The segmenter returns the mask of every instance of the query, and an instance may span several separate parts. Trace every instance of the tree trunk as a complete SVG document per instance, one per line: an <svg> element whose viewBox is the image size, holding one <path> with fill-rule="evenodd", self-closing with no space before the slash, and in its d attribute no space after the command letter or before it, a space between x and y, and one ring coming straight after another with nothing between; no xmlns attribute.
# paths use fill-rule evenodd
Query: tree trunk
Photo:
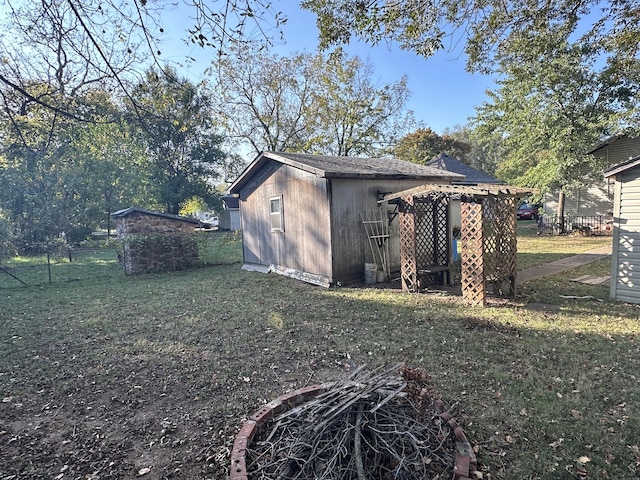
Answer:
<svg viewBox="0 0 640 480"><path fill-rule="evenodd" d="M565 195L563 190L561 187L558 197L557 215L558 229L558 233L561 234L567 233L565 231L565 218L564 214L565 204Z"/></svg>

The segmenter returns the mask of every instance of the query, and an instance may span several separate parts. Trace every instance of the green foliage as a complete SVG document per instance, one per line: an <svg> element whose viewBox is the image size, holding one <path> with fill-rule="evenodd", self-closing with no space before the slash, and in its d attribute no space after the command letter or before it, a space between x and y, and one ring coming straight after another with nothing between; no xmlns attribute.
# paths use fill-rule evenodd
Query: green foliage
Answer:
<svg viewBox="0 0 640 480"><path fill-rule="evenodd" d="M204 211L208 209L206 202L200 197L196 196L192 196L184 201L180 206L179 215L184 216L194 216L200 211Z"/></svg>
<svg viewBox="0 0 640 480"><path fill-rule="evenodd" d="M219 174L218 168L225 156L220 147L223 138L217 133L212 119L211 102L201 89L187 80L179 78L174 70L167 67L162 71L148 70L144 81L138 84L132 94L135 104L129 104L129 119L141 122L139 137L147 149L152 175L158 188L158 197L167 213L177 214L181 203L195 195L202 197L207 203L215 201L218 196L212 184Z"/></svg>
<svg viewBox="0 0 640 480"><path fill-rule="evenodd" d="M616 122L616 95L607 79L607 71L596 72L593 51L581 45L568 43L561 35L550 33L544 38L528 39L527 50L523 52L518 49L524 45L514 45L513 57L509 63L505 60L501 67L502 78L498 81L499 89L490 93L491 103L485 103L477 109L477 115L473 120L479 131L501 143L504 157L496 172L504 180L519 185L540 188L543 192L556 187L564 189L587 185L600 178L603 165L598 165L595 159L584 155Z"/></svg>
<svg viewBox="0 0 640 480"><path fill-rule="evenodd" d="M318 77L317 86L313 89L312 102L313 107L306 129L315 132L309 143L303 147L305 151L341 156L379 156L388 152L399 137L413 125L413 117L406 109L406 103L410 95L407 85L407 78L403 77L397 83L378 86L373 81L373 68L371 64L363 61L358 57L349 57L339 48L326 58L316 57Z"/></svg>
<svg viewBox="0 0 640 480"><path fill-rule="evenodd" d="M497 166L503 158L502 149L502 142L489 135L484 135L481 128L474 128L467 125L465 126L456 126L451 129L447 129L443 132L448 136L466 147L463 151L459 153L459 159L471 166L490 175L495 176Z"/></svg>
<svg viewBox="0 0 640 480"><path fill-rule="evenodd" d="M144 167L144 147L131 132L127 124L117 119L119 113L107 95L100 91L89 91L75 101L92 105L94 118L92 122L78 122L59 117L49 109L37 104L30 104L18 115L7 112L1 125L4 154L0 179L0 205L12 227L19 251L36 251L45 249L48 244L64 232L70 242L83 241L91 231L101 226L108 226L111 212L131 204L152 205L150 173Z"/></svg>
<svg viewBox="0 0 640 480"><path fill-rule="evenodd" d="M0 208L0 261L5 258L15 255L16 251L14 244L15 239L10 227L9 223L4 217L3 219L2 211Z"/></svg>
<svg viewBox="0 0 640 480"><path fill-rule="evenodd" d="M396 83L379 86L374 83L372 66L357 57L350 58L339 50L330 55L301 53L286 57L239 48L234 57L222 57L213 71L215 85L212 95L219 109L219 120L231 133L232 140L249 145L257 153L261 151L292 151L333 155L379 155L388 151L391 144L413 124L412 115L405 109L409 93L405 77Z"/></svg>
<svg viewBox="0 0 640 480"><path fill-rule="evenodd" d="M401 47L426 57L443 48L445 37L456 43L460 40L465 41L469 69L488 72L500 61L517 51L516 44L524 45L527 51L528 41L547 31L553 31L567 38L571 35L582 43L587 43L616 54L622 62L637 59L640 18L640 10L634 1L618 0L604 5L597 0L563 0L543 3L531 0L508 2L493 0L481 2L450 0L435 3L422 1L394 2L375 0L368 2L355 2L348 0L306 0L301 2L302 7L312 11L317 17L321 48L348 43L353 36L373 44L389 41L397 42Z"/></svg>
<svg viewBox="0 0 640 480"><path fill-rule="evenodd" d="M466 161L472 147L468 143L458 140L452 136L447 134L441 136L437 134L429 128L422 128L401 138L394 149L394 154L396 158L416 163L424 164L432 159L440 153L444 153L462 161Z"/></svg>

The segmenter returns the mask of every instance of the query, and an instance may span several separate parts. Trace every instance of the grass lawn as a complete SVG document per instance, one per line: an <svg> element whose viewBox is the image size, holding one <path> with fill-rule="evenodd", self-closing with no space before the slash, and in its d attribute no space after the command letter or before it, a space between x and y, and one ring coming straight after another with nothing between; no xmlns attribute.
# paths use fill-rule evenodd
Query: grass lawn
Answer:
<svg viewBox="0 0 640 480"><path fill-rule="evenodd" d="M380 366L401 363L427 369L446 404L458 404L454 415L477 450L484 479L640 479L640 307L610 302L607 287L578 284L569 280L582 274L607 275L610 262L601 261L569 272L520 286L518 300L486 308L469 308L447 293L405 294L397 289L343 287L324 289L279 276L240 271L240 262L164 274L89 278L79 281L0 289L0 479L109 479L140 478L223 479L228 475L229 450L242 421L265 402L293 388L337 378L356 365ZM535 264L550 256L577 253L602 245L602 238L538 237L521 236L520 254ZM224 248L238 249L237 239Z"/></svg>

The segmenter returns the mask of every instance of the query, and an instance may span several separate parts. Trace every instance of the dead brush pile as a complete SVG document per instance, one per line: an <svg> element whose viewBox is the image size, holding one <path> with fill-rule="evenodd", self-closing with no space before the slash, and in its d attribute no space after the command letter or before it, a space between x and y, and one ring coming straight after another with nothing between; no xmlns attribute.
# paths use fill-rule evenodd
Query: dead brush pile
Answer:
<svg viewBox="0 0 640 480"><path fill-rule="evenodd" d="M269 479L329 479L333 480L396 479L448 479L453 477L456 442L453 432L434 407L435 393L428 374L424 370L399 367L383 371L367 371L361 366L344 379L336 382L313 399L275 417L261 427L247 451L247 472L250 480Z"/></svg>

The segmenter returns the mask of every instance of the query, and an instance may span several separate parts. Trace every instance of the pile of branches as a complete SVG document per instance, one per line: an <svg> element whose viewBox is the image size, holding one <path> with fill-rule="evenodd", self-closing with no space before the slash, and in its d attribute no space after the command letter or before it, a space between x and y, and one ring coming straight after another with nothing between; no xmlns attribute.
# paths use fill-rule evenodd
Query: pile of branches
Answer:
<svg viewBox="0 0 640 480"><path fill-rule="evenodd" d="M314 399L274 417L260 429L246 453L248 475L251 480L268 479L272 480L307 479L355 480L376 479L388 480L431 479L452 478L455 455L455 438L449 426L432 407L434 394L428 374L422 370L396 367L385 371L367 371L361 367Z"/></svg>

